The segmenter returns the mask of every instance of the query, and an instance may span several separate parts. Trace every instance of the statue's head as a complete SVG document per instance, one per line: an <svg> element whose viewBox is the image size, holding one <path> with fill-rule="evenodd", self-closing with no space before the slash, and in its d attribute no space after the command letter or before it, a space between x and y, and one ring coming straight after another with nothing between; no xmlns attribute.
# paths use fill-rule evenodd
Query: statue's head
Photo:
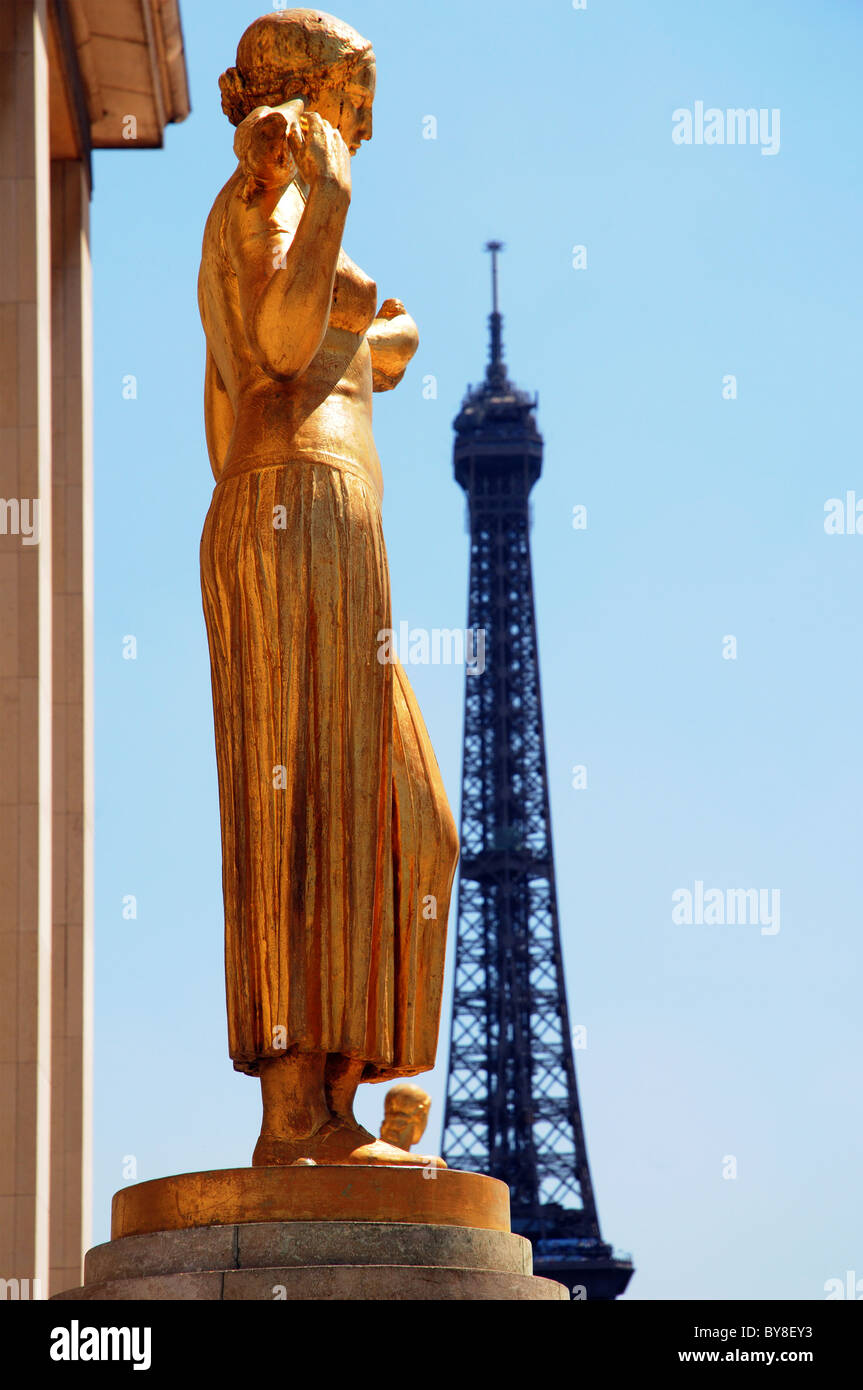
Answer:
<svg viewBox="0 0 863 1390"><path fill-rule="evenodd" d="M430 1096L421 1087L408 1083L399 1083L388 1089L385 1098L385 1114L379 1137L384 1141L407 1151L422 1137L426 1127L431 1101Z"/></svg>
<svg viewBox="0 0 863 1390"><path fill-rule="evenodd" d="M293 98L302 97L308 110L316 111L339 130L352 155L364 140L372 138L372 108L375 86L375 61L371 44L347 24L322 11L311 9L291 9L272 12L253 22L239 40L236 65L219 77L223 109L234 126L238 126L257 107L277 107Z"/></svg>

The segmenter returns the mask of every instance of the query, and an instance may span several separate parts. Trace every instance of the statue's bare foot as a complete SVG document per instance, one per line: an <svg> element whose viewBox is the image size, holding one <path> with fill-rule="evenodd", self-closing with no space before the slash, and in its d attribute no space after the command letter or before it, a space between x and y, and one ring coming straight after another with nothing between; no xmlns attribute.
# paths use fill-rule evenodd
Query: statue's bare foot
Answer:
<svg viewBox="0 0 863 1390"><path fill-rule="evenodd" d="M313 1160L316 1165L339 1164L363 1164L447 1168L444 1160L436 1156L428 1156L411 1153L378 1139L354 1120L350 1123L329 1120L310 1136L299 1138L262 1133L256 1145L252 1161L253 1166L291 1166L302 1160Z"/></svg>
<svg viewBox="0 0 863 1390"><path fill-rule="evenodd" d="M374 1135L354 1121L350 1125L331 1118L310 1135L302 1137L286 1137L262 1131L255 1148L252 1161L253 1166L290 1166L302 1159L311 1159L316 1164L337 1164L350 1162L352 1153L361 1146L375 1143Z"/></svg>
<svg viewBox="0 0 863 1390"><path fill-rule="evenodd" d="M426 1168L444 1169L448 1166L443 1159L437 1156L415 1154L378 1139L355 1149L348 1161L359 1164L398 1165L407 1165Z"/></svg>
<svg viewBox="0 0 863 1390"><path fill-rule="evenodd" d="M311 1157L311 1138L303 1140L292 1140L262 1133L257 1140L252 1159L252 1166L291 1166Z"/></svg>

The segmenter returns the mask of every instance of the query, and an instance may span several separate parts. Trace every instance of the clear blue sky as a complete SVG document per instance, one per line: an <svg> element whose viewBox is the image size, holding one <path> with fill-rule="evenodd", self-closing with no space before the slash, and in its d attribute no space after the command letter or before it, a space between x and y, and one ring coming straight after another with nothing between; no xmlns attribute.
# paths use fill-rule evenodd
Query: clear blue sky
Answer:
<svg viewBox="0 0 863 1390"><path fill-rule="evenodd" d="M540 3L356 0L338 13L372 39L379 59L375 139L358 154L345 246L386 295L401 297L420 325L421 349L399 390L375 402L395 617L426 628L464 626L468 574L463 495L451 476L451 424L466 384L482 376L487 351L488 237L507 242L500 272L508 366L520 386L539 390L546 469L534 493L533 547L554 831L571 1016L589 1030L577 1060L590 1157L605 1237L636 1256L632 1298L824 1298L824 1281L863 1271L860 1107L861 536L826 536L823 503L863 484L859 437L861 350L859 76L863 59L863 10L847 0L679 0ZM226 1050L218 809L207 652L199 589L197 546L212 487L202 422L203 342L194 293L204 218L234 164L217 82L259 0L182 0L193 113L160 150L95 156L96 580L96 1097L95 1240L107 1238L110 1200L133 1154L139 1179L249 1163L259 1124L259 1085L233 1072ZM674 925L670 894L699 880L708 887L781 889L781 929ZM781 150L672 143L672 111L694 105L780 109ZM459 805L463 673L454 668L410 668L454 809ZM449 1004L447 995L429 1138L437 1143L442 1119ZM384 1089L364 1086L360 1117L377 1128ZM572 765L588 766L588 789L571 789ZM588 506L588 530L571 529L574 504ZM572 245L587 245L587 270L572 269ZM424 374L438 377L437 401L422 398ZM123 895L137 895L137 920L122 918ZM722 400L724 375L737 376L738 399ZM138 400L123 400L124 375L137 376ZM438 139L423 140L424 116L437 116ZM138 638L137 661L121 656L126 634ZM725 636L737 637L737 661L722 659ZM727 1155L737 1158L737 1179L722 1178Z"/></svg>

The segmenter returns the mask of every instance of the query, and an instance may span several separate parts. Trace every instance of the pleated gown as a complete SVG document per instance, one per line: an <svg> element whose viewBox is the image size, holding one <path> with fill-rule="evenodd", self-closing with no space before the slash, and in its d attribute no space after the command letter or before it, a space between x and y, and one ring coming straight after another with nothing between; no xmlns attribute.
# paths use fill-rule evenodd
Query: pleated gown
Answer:
<svg viewBox="0 0 863 1390"><path fill-rule="evenodd" d="M210 648L222 832L229 1051L237 1070L256 1075L261 1059L283 1056L287 1047L364 1059L364 1079L381 1080L428 1070L434 1063L440 1013L447 914L458 852L456 831L422 715L401 665L378 660L381 630L391 627L389 579L378 495L357 468L305 458L224 477L216 485L200 543L203 601Z"/></svg>

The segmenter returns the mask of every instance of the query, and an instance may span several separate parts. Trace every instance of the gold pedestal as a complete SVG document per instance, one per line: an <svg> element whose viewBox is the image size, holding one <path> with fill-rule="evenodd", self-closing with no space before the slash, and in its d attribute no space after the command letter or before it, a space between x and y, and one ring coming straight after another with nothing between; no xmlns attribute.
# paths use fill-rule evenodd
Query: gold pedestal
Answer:
<svg viewBox="0 0 863 1390"><path fill-rule="evenodd" d="M321 1166L257 1167L189 1173L137 1184L116 1192L112 1205L112 1238L205 1226L274 1221L362 1221L463 1227L506 1232L510 1230L508 1188L503 1182L483 1175L456 1170L399 1166L346 1164Z"/></svg>

